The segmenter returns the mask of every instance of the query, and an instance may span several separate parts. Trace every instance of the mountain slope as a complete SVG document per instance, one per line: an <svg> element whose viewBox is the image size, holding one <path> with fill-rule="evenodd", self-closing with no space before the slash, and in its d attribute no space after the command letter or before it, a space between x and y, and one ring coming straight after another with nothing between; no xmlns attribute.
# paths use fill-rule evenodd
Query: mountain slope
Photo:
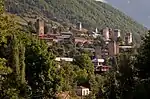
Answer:
<svg viewBox="0 0 150 99"><path fill-rule="evenodd" d="M109 5L101 2L97 2L93 0L7 0L5 4L6 4L6 8L8 12L15 13L16 13L24 17L31 17L35 18L36 16L40 16L45 17L58 22L65 22L75 24L79 22L82 22L85 28L87 28L92 29L97 27L97 28L101 29L107 26L113 28L118 28L122 30L127 32L128 31L133 33L136 41L140 38L139 34L136 32L144 33L146 29L144 27L133 20L132 19L121 12L115 9Z"/></svg>

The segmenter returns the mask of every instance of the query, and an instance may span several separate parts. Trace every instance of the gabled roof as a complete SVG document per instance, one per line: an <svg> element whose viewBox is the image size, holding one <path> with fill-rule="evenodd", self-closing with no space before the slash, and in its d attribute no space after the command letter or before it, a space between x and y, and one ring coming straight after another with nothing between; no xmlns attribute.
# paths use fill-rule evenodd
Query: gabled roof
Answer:
<svg viewBox="0 0 150 99"><path fill-rule="evenodd" d="M61 57L57 57L56 56L55 61L63 61L72 62L73 60L73 58Z"/></svg>
<svg viewBox="0 0 150 99"><path fill-rule="evenodd" d="M99 62L103 63L104 61L104 59L101 59L95 58L91 61L94 62Z"/></svg>
<svg viewBox="0 0 150 99"><path fill-rule="evenodd" d="M69 35L73 35L73 33L69 31L67 32L61 32L61 34Z"/></svg>
<svg viewBox="0 0 150 99"><path fill-rule="evenodd" d="M77 86L78 89L90 89L82 86Z"/></svg>
<svg viewBox="0 0 150 99"><path fill-rule="evenodd" d="M134 47L132 46L119 46L119 48L126 49L126 48L130 49Z"/></svg>

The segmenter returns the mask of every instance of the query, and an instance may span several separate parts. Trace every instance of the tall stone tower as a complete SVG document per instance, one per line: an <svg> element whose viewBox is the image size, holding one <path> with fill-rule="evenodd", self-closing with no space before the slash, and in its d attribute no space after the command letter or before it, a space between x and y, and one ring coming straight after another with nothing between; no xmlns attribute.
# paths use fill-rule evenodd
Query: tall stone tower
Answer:
<svg viewBox="0 0 150 99"><path fill-rule="evenodd" d="M119 52L119 47L118 43L115 42L117 41L112 41L108 44L108 48L109 56L114 56L118 54Z"/></svg>
<svg viewBox="0 0 150 99"><path fill-rule="evenodd" d="M133 40L132 39L132 33L126 33L125 38L125 43L127 44L131 44Z"/></svg>
<svg viewBox="0 0 150 99"><path fill-rule="evenodd" d="M114 40L114 31L111 29L109 29L109 38L112 40Z"/></svg>
<svg viewBox="0 0 150 99"><path fill-rule="evenodd" d="M121 36L120 32L122 31L118 29L115 29L114 32L114 40L117 41L117 38Z"/></svg>
<svg viewBox="0 0 150 99"><path fill-rule="evenodd" d="M39 36L43 36L44 34L44 21L39 19L38 18L36 24L37 22L37 33Z"/></svg>
<svg viewBox="0 0 150 99"><path fill-rule="evenodd" d="M103 28L103 36L107 42L109 39L109 28L107 26L104 30Z"/></svg>

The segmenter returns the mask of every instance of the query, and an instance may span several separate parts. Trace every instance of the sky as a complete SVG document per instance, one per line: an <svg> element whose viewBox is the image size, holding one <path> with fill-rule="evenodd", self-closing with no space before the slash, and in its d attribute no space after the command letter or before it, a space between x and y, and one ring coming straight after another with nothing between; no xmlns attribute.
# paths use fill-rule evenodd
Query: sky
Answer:
<svg viewBox="0 0 150 99"><path fill-rule="evenodd" d="M150 28L150 0L97 0L95 1L100 1L110 4L114 7L125 13L125 14L129 16L135 20L142 24L148 28Z"/></svg>

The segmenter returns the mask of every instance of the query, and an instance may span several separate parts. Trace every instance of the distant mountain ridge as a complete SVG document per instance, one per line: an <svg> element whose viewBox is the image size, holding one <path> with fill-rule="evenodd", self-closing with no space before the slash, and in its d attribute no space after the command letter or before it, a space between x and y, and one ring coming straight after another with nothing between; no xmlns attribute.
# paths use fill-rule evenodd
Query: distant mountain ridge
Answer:
<svg viewBox="0 0 150 99"><path fill-rule="evenodd" d="M132 32L134 37L136 41L139 41L140 37L140 35L144 33L147 30L143 26L133 20L129 17L127 16L123 13L115 9L109 5L104 3L93 0L7 0L5 3L7 11L13 13L20 15L24 17L30 17L35 18L35 16L38 16L45 17L54 21L58 22L62 24L64 22L75 24L79 23L77 22L82 22L84 27L89 29L93 29L97 27L99 29L101 29L105 27L115 28L119 28L120 29L124 32Z"/></svg>

